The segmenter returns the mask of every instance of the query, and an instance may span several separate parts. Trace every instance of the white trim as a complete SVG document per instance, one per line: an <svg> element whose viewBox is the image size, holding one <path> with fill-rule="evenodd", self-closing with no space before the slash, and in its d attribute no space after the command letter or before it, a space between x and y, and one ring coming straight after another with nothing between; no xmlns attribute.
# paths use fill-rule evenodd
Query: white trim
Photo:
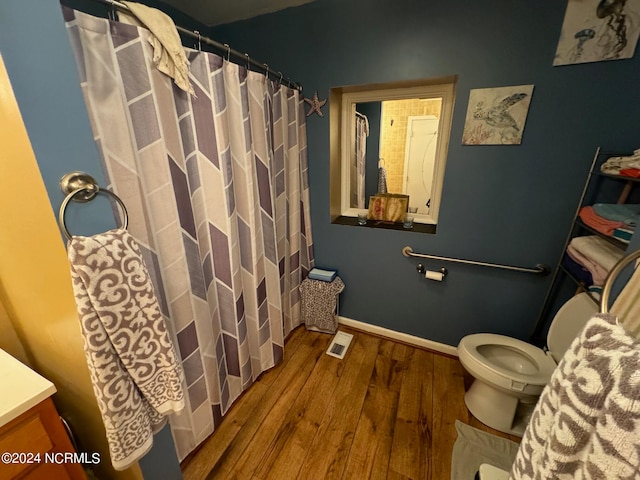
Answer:
<svg viewBox="0 0 640 480"><path fill-rule="evenodd" d="M347 318L342 316L338 316L339 324L391 339L444 354L458 357L457 347L414 336L407 334L395 331L382 327L370 324Z"/></svg>
<svg viewBox="0 0 640 480"><path fill-rule="evenodd" d="M414 137L413 133L414 129L414 122L429 120L436 120L438 124L435 128L435 132L429 133L423 132L424 135L431 136L436 139L436 145L433 147L437 147L438 129L439 121L437 117L433 115L412 115L407 118L408 123L407 128L407 132L405 140L405 157L403 169L403 192L411 197L411 192L409 191L410 165L411 154L410 149L412 140ZM437 168L437 163L436 152L433 153L433 167L431 170L431 180L427 186L424 181L424 173L418 177L422 179L422 185L429 188L422 196L414 195L421 199L426 197L429 205L434 203L429 201L434 190L433 185ZM423 167L427 152L428 153L431 140L430 139L425 152L425 157L422 162ZM426 207L428 213L430 210L430 206ZM424 213L419 211L417 213Z"/></svg>

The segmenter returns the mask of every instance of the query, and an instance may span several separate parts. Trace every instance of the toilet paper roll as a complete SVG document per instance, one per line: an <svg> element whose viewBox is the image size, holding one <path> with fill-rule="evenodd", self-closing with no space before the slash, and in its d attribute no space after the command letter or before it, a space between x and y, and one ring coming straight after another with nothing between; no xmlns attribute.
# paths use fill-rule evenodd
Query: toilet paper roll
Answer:
<svg viewBox="0 0 640 480"><path fill-rule="evenodd" d="M435 271L431 271L427 270L425 274L425 278L428 279L436 281L442 281L444 276L442 272Z"/></svg>

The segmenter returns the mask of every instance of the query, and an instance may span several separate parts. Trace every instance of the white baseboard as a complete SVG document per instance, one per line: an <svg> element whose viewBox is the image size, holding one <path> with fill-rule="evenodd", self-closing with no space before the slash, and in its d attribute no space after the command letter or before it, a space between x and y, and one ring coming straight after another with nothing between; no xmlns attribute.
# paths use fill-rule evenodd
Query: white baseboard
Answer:
<svg viewBox="0 0 640 480"><path fill-rule="evenodd" d="M457 357L458 355L456 347L426 339L395 331L382 327L365 323L344 317L338 316L339 324L354 328L359 330L395 340L408 344L423 348L448 355Z"/></svg>

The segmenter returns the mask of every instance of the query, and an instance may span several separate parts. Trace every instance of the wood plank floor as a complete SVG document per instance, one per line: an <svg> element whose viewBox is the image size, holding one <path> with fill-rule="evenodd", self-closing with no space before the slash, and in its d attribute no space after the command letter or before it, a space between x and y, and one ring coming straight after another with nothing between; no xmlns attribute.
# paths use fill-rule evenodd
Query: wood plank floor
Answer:
<svg viewBox="0 0 640 480"><path fill-rule="evenodd" d="M346 479L406 479L449 480L451 453L456 437L455 419L481 429L516 441L520 439L494 431L471 416L464 405L463 396L470 379L456 359L342 327L354 337L345 358L341 360L324 354L333 336L309 331L300 326L290 336L286 344L284 362L261 376L230 410L214 434L181 464L184 480L221 479L276 479L283 480Z"/></svg>

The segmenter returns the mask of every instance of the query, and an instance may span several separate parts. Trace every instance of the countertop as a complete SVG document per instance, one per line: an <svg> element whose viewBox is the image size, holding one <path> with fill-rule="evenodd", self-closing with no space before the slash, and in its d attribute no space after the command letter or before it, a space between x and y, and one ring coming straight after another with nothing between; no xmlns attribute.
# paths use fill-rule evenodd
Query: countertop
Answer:
<svg viewBox="0 0 640 480"><path fill-rule="evenodd" d="M49 381L4 351L0 348L0 427L1 427L55 393L56 389L53 383Z"/></svg>

